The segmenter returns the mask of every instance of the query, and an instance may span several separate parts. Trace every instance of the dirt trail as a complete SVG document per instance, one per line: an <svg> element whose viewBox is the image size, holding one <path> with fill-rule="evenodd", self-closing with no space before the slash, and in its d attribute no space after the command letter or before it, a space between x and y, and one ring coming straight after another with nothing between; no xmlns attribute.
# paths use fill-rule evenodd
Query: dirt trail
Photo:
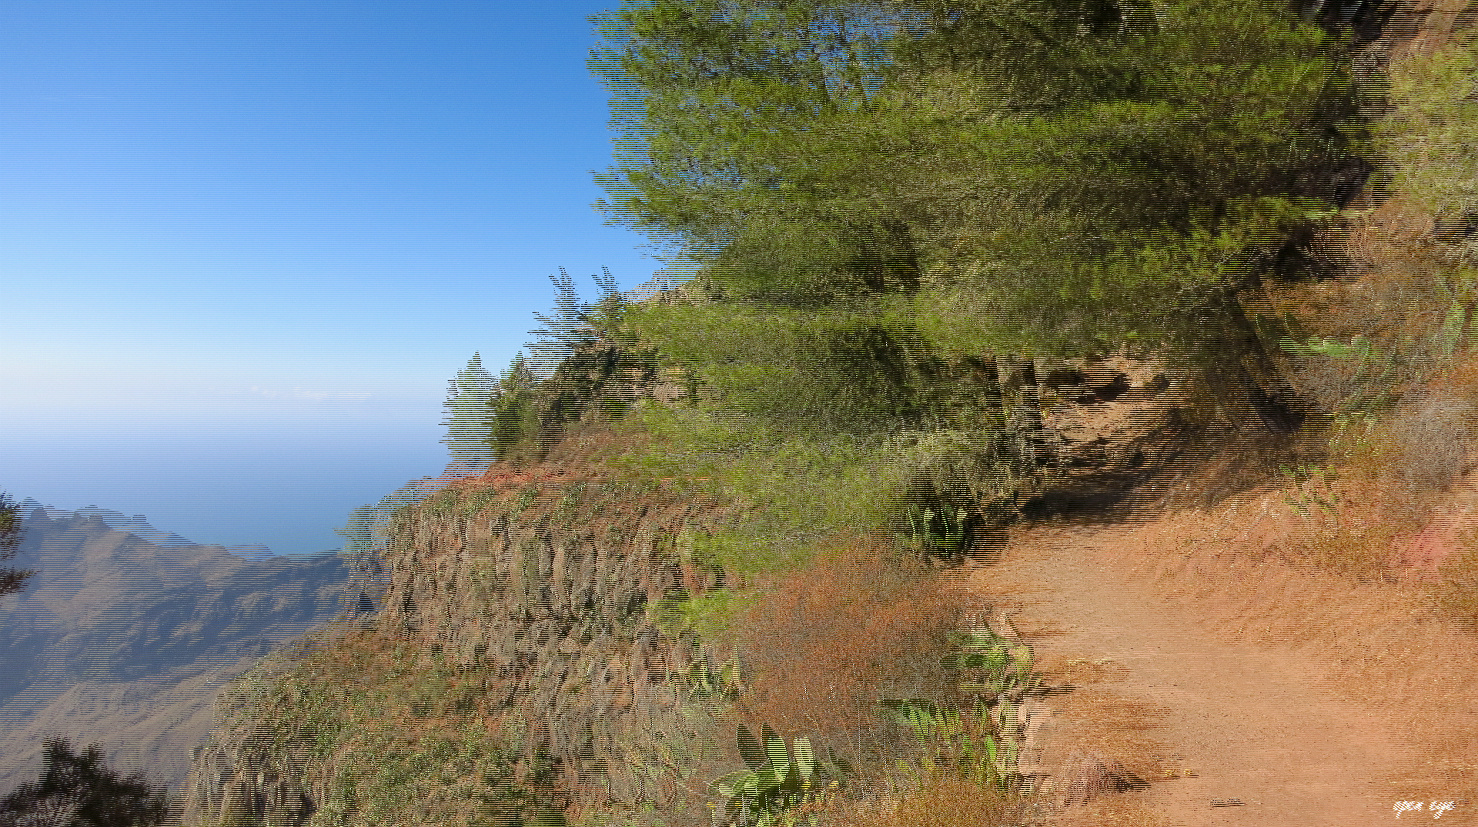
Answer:
<svg viewBox="0 0 1478 827"><path fill-rule="evenodd" d="M1422 750L1391 715L1358 700L1329 681L1330 670L1293 641L1269 643L1266 635L1237 635L1199 609L1197 600L1168 595L1163 579L1131 564L1130 550L1143 546L1146 534L1165 527L1144 521L1119 525L1037 527L1014 537L1000 562L963 571L961 585L1009 613L1011 621L1032 644L1048 683L1076 685L1076 690L1050 696L1045 762L1060 765L1082 755L1116 760L1151 784L1085 806L1064 808L1057 824L1258 825L1262 827L1335 825L1353 827L1396 822L1395 803L1412 797L1407 769L1421 766ZM1444 824L1475 824L1473 806L1465 800L1440 816ZM1231 595L1254 584L1230 578L1210 587ZM1398 823L1434 818L1427 800L1421 812L1405 813ZM1450 799L1472 797L1470 792L1453 790ZM1233 798L1241 805L1212 806Z"/></svg>

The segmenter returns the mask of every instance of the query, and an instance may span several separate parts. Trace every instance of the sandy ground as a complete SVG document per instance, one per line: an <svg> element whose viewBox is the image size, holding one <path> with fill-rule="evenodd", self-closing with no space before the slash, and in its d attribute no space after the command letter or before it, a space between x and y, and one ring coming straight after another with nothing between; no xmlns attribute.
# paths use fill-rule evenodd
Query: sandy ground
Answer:
<svg viewBox="0 0 1478 827"><path fill-rule="evenodd" d="M1411 686L1349 685L1361 672L1340 650L1372 645L1357 634L1319 638L1319 623L1336 630L1344 612L1365 599L1382 608L1381 595L1355 595L1343 602L1338 586L1313 591L1291 574L1273 578L1267 565L1239 568L1211 549L1204 516L1190 522L1161 517L1117 524L1036 526L1015 535L1000 561L962 571L960 585L1002 611L1033 646L1046 682L1073 688L1047 697L1046 764L1064 768L1085 755L1117 761L1148 784L1089 804L1061 809L1054 824L1356 826L1440 819L1443 824L1478 824L1470 775L1452 770L1454 745L1433 737L1434 727L1414 726L1426 704L1442 726L1478 729L1451 683L1465 683L1466 669L1420 677L1444 690L1424 699ZM1420 801L1422 810L1396 813L1400 801ZM1452 808L1434 813L1432 801L1452 801ZM1306 605L1289 605L1292 592L1306 595ZM1441 629L1446 644L1453 645L1452 630ZM1390 618L1376 618L1386 630Z"/></svg>

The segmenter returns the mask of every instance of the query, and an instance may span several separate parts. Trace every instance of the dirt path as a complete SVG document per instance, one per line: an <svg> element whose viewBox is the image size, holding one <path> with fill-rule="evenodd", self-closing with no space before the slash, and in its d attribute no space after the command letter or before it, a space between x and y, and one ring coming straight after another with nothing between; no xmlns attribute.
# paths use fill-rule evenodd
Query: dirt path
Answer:
<svg viewBox="0 0 1478 827"><path fill-rule="evenodd" d="M1280 645L1230 634L1197 610L1196 601L1164 596L1164 584L1126 564L1125 550L1141 543L1150 523L1113 526L1039 527L1013 539L1000 562L963 572L961 585L1009 613L1013 624L1034 646L1037 662L1050 683L1073 683L1077 690L1048 697L1047 762L1060 764L1081 755L1113 759L1153 784L1082 807L1066 808L1058 820L1064 824L1260 825L1355 827L1396 822L1395 803L1408 797L1398 781L1400 769L1419 765L1420 753L1388 715L1354 700L1327 681L1327 670L1296 650L1296 642ZM1441 815L1441 823L1474 823L1472 806L1464 803ZM1427 801L1422 812L1404 813L1401 822L1434 818ZM1248 586L1230 578L1223 585L1229 592ZM1241 805L1213 806L1234 798Z"/></svg>

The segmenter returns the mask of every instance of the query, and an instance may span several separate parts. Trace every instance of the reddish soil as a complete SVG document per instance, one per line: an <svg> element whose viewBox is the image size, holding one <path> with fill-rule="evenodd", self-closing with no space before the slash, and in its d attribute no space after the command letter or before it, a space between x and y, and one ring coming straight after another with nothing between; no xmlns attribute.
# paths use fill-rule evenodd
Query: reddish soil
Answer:
<svg viewBox="0 0 1478 827"><path fill-rule="evenodd" d="M1044 762L1064 778L1075 759L1089 756L1118 762L1151 784L1081 806L1059 807L1054 824L1340 826L1395 822L1397 801L1420 801L1423 810L1403 813L1401 821L1439 817L1444 824L1478 824L1478 694L1469 683L1478 659L1478 635L1438 614L1428 593L1410 582L1364 583L1279 561L1268 553L1299 521L1280 507L1280 493L1266 492L1213 511L1185 511L1115 524L1046 523L1016 533L999 563L962 571L960 585L1009 615L1033 646L1047 682L1076 688L1051 696ZM1460 541L1450 526L1430 535ZM1453 808L1434 814L1433 801L1451 802Z"/></svg>
<svg viewBox="0 0 1478 827"><path fill-rule="evenodd" d="M1392 560L1393 569L1413 575L1418 579L1434 581L1438 578L1441 565L1461 550L1478 527L1478 473L1471 473L1460 480L1454 487L1451 497L1417 535L1407 540L1397 548Z"/></svg>

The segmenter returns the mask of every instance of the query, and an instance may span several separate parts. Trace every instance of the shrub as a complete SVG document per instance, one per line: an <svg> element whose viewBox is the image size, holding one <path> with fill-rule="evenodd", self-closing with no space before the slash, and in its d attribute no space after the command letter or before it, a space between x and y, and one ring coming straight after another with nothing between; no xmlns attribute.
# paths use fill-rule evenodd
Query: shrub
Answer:
<svg viewBox="0 0 1478 827"><path fill-rule="evenodd" d="M18 505L4 492L0 492L0 560L8 559L15 554L22 537L22 524L25 515L20 514ZM20 592L33 572L9 567L0 567L0 596Z"/></svg>
<svg viewBox="0 0 1478 827"><path fill-rule="evenodd" d="M1466 462L1475 410L1470 403L1447 396L1434 396L1420 402L1409 411L1395 419L1390 426L1394 467L1390 470L1410 488L1419 491L1444 490L1462 470Z"/></svg>
<svg viewBox="0 0 1478 827"><path fill-rule="evenodd" d="M1472 151L1472 137L1478 129L1478 45L1449 45L1430 54L1412 53L1393 63L1389 73L1391 110L1379 126L1384 150L1390 157L1394 185L1418 198L1428 210L1449 221L1465 222L1478 215L1478 155ZM1471 259L1478 256L1478 239L1471 238L1456 252Z"/></svg>
<svg viewBox="0 0 1478 827"><path fill-rule="evenodd" d="M860 802L832 812L822 824L852 827L987 827L1011 823L1018 808L1015 798L989 785L945 775L927 780L916 788L906 791L893 802Z"/></svg>
<svg viewBox="0 0 1478 827"><path fill-rule="evenodd" d="M148 827L163 824L171 813L165 790L151 786L143 776L137 774L123 778L104 764L99 748L93 744L77 755L65 739L53 738L45 743L43 773L37 782L23 784L0 802L0 827Z"/></svg>
<svg viewBox="0 0 1478 827"><path fill-rule="evenodd" d="M740 713L753 720L766 720L781 730L808 734L863 762L883 759L897 736L881 726L877 702L882 697L939 697L951 686L952 674L940 662L960 613L952 597L941 593L936 574L924 571L904 555L879 542L855 539L825 558L774 581L772 590L745 614L735 633L750 669L746 692L737 699Z"/></svg>

